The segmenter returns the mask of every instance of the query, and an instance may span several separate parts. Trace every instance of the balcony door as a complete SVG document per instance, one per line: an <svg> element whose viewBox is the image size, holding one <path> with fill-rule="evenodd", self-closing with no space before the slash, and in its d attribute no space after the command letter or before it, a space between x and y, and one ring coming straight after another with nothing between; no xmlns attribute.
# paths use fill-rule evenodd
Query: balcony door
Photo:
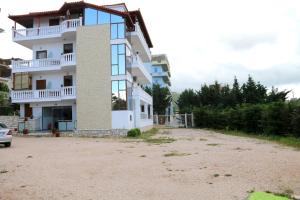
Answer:
<svg viewBox="0 0 300 200"><path fill-rule="evenodd" d="M68 76L64 76L64 87L68 87L73 86L73 79L72 75L66 75Z"/></svg>
<svg viewBox="0 0 300 200"><path fill-rule="evenodd" d="M46 80L36 80L36 89L38 90L42 90L46 89Z"/></svg>
<svg viewBox="0 0 300 200"><path fill-rule="evenodd" d="M64 54L73 53L73 43L67 43L69 44L64 44L63 48L63 52Z"/></svg>

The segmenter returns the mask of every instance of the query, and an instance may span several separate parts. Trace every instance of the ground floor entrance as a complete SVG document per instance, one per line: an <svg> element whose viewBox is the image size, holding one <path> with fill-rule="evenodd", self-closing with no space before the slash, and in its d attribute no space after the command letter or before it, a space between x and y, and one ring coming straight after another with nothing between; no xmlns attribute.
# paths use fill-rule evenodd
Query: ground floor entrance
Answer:
<svg viewBox="0 0 300 200"><path fill-rule="evenodd" d="M72 106L58 106L56 107L43 107L42 112L42 129L45 130L50 130L54 129L62 131L73 130L74 130L75 126L75 124L73 120L72 111Z"/></svg>

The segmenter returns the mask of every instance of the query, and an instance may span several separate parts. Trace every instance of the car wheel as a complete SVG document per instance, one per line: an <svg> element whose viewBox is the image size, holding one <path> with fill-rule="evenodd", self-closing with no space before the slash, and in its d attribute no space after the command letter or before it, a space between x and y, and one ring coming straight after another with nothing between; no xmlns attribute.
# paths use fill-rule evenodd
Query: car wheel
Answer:
<svg viewBox="0 0 300 200"><path fill-rule="evenodd" d="M7 143L5 143L5 147L10 147L11 146L11 142Z"/></svg>

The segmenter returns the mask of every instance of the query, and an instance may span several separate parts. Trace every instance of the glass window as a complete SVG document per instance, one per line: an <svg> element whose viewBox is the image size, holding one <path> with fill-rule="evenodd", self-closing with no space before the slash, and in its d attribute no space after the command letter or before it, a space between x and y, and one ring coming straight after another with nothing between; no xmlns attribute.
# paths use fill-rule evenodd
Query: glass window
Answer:
<svg viewBox="0 0 300 200"><path fill-rule="evenodd" d="M119 74L118 69L118 65L112 65L112 75L118 75Z"/></svg>
<svg viewBox="0 0 300 200"><path fill-rule="evenodd" d="M125 54L125 44L122 44L118 45L118 53L121 54Z"/></svg>
<svg viewBox="0 0 300 200"><path fill-rule="evenodd" d="M126 70L125 63L125 55L123 54L124 55L119 55L119 74L125 74L125 68Z"/></svg>
<svg viewBox="0 0 300 200"><path fill-rule="evenodd" d="M122 39L125 38L125 24L124 23L120 23L119 25L118 23L118 38Z"/></svg>
<svg viewBox="0 0 300 200"><path fill-rule="evenodd" d="M111 45L111 51L112 75L122 75L126 74L126 58L125 56L126 52L125 48L125 44L119 44L117 45Z"/></svg>
<svg viewBox="0 0 300 200"><path fill-rule="evenodd" d="M118 37L118 25L116 24L111 24L111 39L117 39Z"/></svg>
<svg viewBox="0 0 300 200"><path fill-rule="evenodd" d="M110 22L110 14L105 12L99 11L98 12L98 24L109 24Z"/></svg>
<svg viewBox="0 0 300 200"><path fill-rule="evenodd" d="M126 82L125 80L122 80L118 81L112 81L112 110L126 110L127 108L127 101Z"/></svg>
<svg viewBox="0 0 300 200"><path fill-rule="evenodd" d="M87 25L93 25L97 24L97 10L92 9L88 8L86 8L84 14L84 24Z"/></svg>
<svg viewBox="0 0 300 200"><path fill-rule="evenodd" d="M123 23L124 21L124 19L120 16L111 14L111 23Z"/></svg>
<svg viewBox="0 0 300 200"><path fill-rule="evenodd" d="M126 89L126 85L125 81L119 81L119 89L121 90L125 90Z"/></svg>

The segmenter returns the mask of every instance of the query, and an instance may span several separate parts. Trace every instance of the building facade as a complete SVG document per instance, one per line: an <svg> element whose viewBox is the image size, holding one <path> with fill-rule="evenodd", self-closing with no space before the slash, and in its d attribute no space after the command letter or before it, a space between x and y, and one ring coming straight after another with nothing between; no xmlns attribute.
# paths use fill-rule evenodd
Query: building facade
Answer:
<svg viewBox="0 0 300 200"><path fill-rule="evenodd" d="M7 84L9 87L10 89L11 83L11 70L10 66L11 64L11 60L9 59L1 59L0 57L0 82L3 83Z"/></svg>
<svg viewBox="0 0 300 200"><path fill-rule="evenodd" d="M158 55L152 55L152 65L151 70L152 80L153 84L157 84L161 87L164 87L169 89L171 95L171 88L170 90L171 85L171 81L170 80L171 74L169 62L167 56L164 54L160 54ZM172 115L173 113L173 102L171 102L169 107L166 110L166 115Z"/></svg>
<svg viewBox="0 0 300 200"><path fill-rule="evenodd" d="M142 89L143 85L152 84L152 78L150 73L144 65L151 62L151 54L150 50L153 46L140 11L128 11L125 4L106 5L100 6L81 1L81 2L66 3L58 10L31 13L23 15L12 15L8 17L15 22L12 32L13 41L32 50L32 60L12 61L13 87L11 94L12 102L20 104L20 117L27 118L35 122L32 129L37 130L46 130L57 129L63 131L69 130L84 131L95 131L120 129L124 130L136 127L144 129L149 128L153 125L153 114L152 98ZM26 28L18 29L16 25L21 25Z"/></svg>

